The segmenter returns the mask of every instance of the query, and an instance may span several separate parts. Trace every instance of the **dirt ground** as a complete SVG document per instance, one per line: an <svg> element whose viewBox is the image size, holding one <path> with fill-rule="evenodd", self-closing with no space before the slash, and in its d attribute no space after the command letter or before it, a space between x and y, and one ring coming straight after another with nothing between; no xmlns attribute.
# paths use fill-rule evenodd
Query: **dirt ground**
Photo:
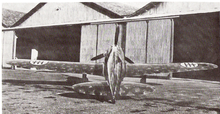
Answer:
<svg viewBox="0 0 220 114"><path fill-rule="evenodd" d="M208 114L220 114L220 82L216 81L208 81L204 80L173 78L172 80L160 79L147 79L147 84L155 86L155 92L150 93L146 96L138 97L122 97L116 101L116 104L112 104L104 100L104 101L96 98L90 95L85 95L76 93L70 89L66 88L72 85L66 81L68 77L62 74L56 73L37 72L33 71L23 70L18 70L2 69L2 110L3 114L8 114L23 113L27 114L38 113L53 114L62 113L62 114L69 113L95 113L93 114L102 113L135 113L150 114L154 113L159 114ZM104 80L103 77L88 76L89 80L96 81ZM125 78L124 81L128 81L139 82L140 79L134 78Z"/></svg>

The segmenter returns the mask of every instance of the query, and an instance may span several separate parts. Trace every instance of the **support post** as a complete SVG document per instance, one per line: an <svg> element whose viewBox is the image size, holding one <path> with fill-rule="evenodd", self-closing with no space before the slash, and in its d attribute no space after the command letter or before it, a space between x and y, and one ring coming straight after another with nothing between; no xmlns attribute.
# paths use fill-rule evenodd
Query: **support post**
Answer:
<svg viewBox="0 0 220 114"><path fill-rule="evenodd" d="M36 49L32 49L31 52L31 58L32 62L33 60L37 60L38 55L38 51ZM30 69L32 70L38 70L34 67L32 68Z"/></svg>
<svg viewBox="0 0 220 114"><path fill-rule="evenodd" d="M31 52L31 60L37 60L38 55L38 51L36 49L32 49Z"/></svg>
<svg viewBox="0 0 220 114"><path fill-rule="evenodd" d="M12 55L12 59L16 59L16 50L17 38L19 38L15 35L15 31L13 31L13 46ZM11 68L12 69L14 70L18 68L17 67L16 65L12 65Z"/></svg>

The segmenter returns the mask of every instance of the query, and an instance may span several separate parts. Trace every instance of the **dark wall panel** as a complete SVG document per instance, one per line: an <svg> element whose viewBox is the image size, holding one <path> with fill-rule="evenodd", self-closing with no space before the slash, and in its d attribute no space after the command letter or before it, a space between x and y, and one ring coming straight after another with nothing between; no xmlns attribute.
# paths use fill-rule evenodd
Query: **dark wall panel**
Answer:
<svg viewBox="0 0 220 114"><path fill-rule="evenodd" d="M79 61L80 53L80 45L81 27L79 26L73 26L69 27L63 27L45 28L41 28L18 30L17 29L16 34L18 37L17 42L17 46L16 55L18 58L25 59L30 59L31 55L31 49L37 49L38 51L38 59L47 60L69 61Z"/></svg>
<svg viewBox="0 0 220 114"><path fill-rule="evenodd" d="M207 62L214 63L219 65L218 61L220 58L218 57L219 53L219 41L220 43L219 34L219 13L208 13L204 14L188 15L180 16L180 18L176 18L174 21L175 25L174 40L174 62L188 62L192 61L199 62ZM210 77L206 75L214 75L218 72L208 71L207 72L199 71L201 72L183 73L177 75L182 76L193 76L197 77L202 76L207 76L208 79Z"/></svg>

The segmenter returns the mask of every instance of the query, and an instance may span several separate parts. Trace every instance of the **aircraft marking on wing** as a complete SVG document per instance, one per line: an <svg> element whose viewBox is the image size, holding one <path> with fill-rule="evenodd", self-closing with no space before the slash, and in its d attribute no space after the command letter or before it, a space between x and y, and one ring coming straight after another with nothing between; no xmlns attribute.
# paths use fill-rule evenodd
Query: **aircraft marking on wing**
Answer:
<svg viewBox="0 0 220 114"><path fill-rule="evenodd" d="M186 62L179 64L183 67L190 68L194 68L198 66L198 64L197 63L189 62Z"/></svg>
<svg viewBox="0 0 220 114"><path fill-rule="evenodd" d="M30 61L30 64L35 65L44 65L48 63L48 61L42 61L37 60L33 61Z"/></svg>

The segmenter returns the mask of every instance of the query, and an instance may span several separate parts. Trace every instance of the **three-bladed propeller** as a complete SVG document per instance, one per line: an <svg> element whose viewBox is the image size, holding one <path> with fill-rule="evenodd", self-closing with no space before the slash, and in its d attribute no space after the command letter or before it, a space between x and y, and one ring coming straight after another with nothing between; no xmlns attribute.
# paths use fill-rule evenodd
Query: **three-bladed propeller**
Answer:
<svg viewBox="0 0 220 114"><path fill-rule="evenodd" d="M106 51L106 53L103 53L96 56L90 59L92 60L92 61L100 59L104 57L108 56L111 51L111 48L109 52L109 50ZM116 46L118 44L119 32L119 27L117 23L116 26L116 31L115 33L114 44L112 44ZM125 57L125 59L128 63L133 64L135 63L130 59L127 57Z"/></svg>

